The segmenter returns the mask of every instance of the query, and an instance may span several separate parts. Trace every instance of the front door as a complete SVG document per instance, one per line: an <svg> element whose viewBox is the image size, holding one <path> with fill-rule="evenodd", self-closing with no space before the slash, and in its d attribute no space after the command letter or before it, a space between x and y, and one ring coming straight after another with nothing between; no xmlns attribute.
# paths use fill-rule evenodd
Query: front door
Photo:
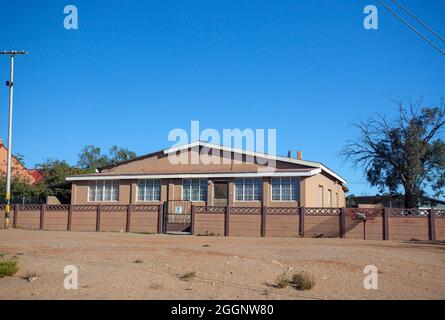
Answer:
<svg viewBox="0 0 445 320"><path fill-rule="evenodd" d="M229 186L227 181L214 181L214 197L213 202L215 206L226 206L228 203L228 198L229 190L228 186Z"/></svg>

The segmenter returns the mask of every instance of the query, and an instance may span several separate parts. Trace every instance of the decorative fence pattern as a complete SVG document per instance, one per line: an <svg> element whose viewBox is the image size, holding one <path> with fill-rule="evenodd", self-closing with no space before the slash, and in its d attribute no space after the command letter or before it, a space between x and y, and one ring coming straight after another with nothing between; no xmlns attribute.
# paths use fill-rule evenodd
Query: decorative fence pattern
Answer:
<svg viewBox="0 0 445 320"><path fill-rule="evenodd" d="M191 234L198 235L272 237L336 237L352 239L389 240L445 240L445 210L409 209L401 209L387 208L383 209L339 208L250 207L209 206L191 206ZM69 231L163 233L164 206L160 205L12 205L11 216L13 227L34 230ZM0 210L4 210L5 206L0 204ZM0 229L5 226L0 222Z"/></svg>

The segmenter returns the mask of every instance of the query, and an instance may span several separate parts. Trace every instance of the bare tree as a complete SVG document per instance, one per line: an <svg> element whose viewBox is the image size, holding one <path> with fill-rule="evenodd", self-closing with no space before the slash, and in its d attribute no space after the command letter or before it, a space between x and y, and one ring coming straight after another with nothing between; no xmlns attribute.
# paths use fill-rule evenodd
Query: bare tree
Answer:
<svg viewBox="0 0 445 320"><path fill-rule="evenodd" d="M445 125L445 108L443 99L439 107L421 107L422 100L415 103L409 103L408 107L404 106L403 102L398 102L399 115L394 119L389 119L382 115L378 115L374 118L355 124L359 131L359 137L347 143L341 153L346 161L351 161L354 167L360 167L364 169L368 182L373 186L379 187L380 191L396 192L403 187L405 198L405 207L417 207L424 202L424 198L427 194L426 190L431 189L435 196L444 195L445 179L445 145L441 131Z"/></svg>

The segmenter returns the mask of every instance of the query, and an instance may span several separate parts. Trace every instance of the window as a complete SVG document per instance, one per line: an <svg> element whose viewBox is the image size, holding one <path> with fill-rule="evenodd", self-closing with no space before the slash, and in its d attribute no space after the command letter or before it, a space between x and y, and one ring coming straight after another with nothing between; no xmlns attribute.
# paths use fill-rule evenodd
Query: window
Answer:
<svg viewBox="0 0 445 320"><path fill-rule="evenodd" d="M151 179L149 180L139 180L138 183L138 196L137 200L140 201L160 201L160 197L161 181L159 180L155 180Z"/></svg>
<svg viewBox="0 0 445 320"><path fill-rule="evenodd" d="M98 181L90 181L89 190L89 197L88 201L93 202L109 202L118 201L119 187L119 182L116 180L100 180Z"/></svg>
<svg viewBox="0 0 445 320"><path fill-rule="evenodd" d="M323 207L323 186L319 186L318 189L318 207Z"/></svg>
<svg viewBox="0 0 445 320"><path fill-rule="evenodd" d="M262 178L240 178L235 180L235 192L236 198L235 196L236 201L260 201L262 198Z"/></svg>
<svg viewBox="0 0 445 320"><path fill-rule="evenodd" d="M277 201L296 201L300 200L300 178L295 178L288 177L284 178L272 178L272 200Z"/></svg>
<svg viewBox="0 0 445 320"><path fill-rule="evenodd" d="M331 207L331 203L332 191L328 189L327 198L327 207L331 208L329 207Z"/></svg>
<svg viewBox="0 0 445 320"><path fill-rule="evenodd" d="M335 193L334 203L334 207L337 208L338 208L338 193Z"/></svg>
<svg viewBox="0 0 445 320"><path fill-rule="evenodd" d="M207 201L207 190L208 186L207 179L183 179L183 185L182 200L197 201Z"/></svg>

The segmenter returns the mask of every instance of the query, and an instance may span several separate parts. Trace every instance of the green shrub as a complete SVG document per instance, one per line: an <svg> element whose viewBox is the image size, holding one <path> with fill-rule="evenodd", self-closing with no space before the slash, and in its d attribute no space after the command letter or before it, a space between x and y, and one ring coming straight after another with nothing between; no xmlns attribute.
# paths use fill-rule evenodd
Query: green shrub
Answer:
<svg viewBox="0 0 445 320"><path fill-rule="evenodd" d="M19 269L18 262L17 260L7 260L5 261L0 261L0 278L8 276L11 276L18 272Z"/></svg>
<svg viewBox="0 0 445 320"><path fill-rule="evenodd" d="M315 282L314 277L306 273L295 273L292 277L291 284L298 290L304 291L305 290L310 290L315 286Z"/></svg>

